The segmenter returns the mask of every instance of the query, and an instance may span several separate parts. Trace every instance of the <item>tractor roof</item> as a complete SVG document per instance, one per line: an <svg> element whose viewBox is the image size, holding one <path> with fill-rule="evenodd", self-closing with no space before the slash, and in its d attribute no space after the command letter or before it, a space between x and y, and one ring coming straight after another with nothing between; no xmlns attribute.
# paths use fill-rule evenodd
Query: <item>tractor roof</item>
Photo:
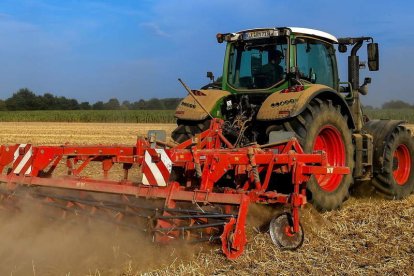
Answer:
<svg viewBox="0 0 414 276"><path fill-rule="evenodd" d="M243 30L236 33L218 34L217 37L220 44L223 40L230 41L235 41L241 39L254 39L272 36L278 36L283 34L288 35L291 33L296 34L303 34L320 38L327 41L331 43L338 43L338 39L334 36L328 33L314 29L297 27L273 27L269 28L259 28Z"/></svg>
<svg viewBox="0 0 414 276"><path fill-rule="evenodd" d="M328 33L321 31L313 29L308 28L292 27L288 27L293 33L297 33L310 35L315 36L326 39L333 43L338 43L338 41L336 37Z"/></svg>

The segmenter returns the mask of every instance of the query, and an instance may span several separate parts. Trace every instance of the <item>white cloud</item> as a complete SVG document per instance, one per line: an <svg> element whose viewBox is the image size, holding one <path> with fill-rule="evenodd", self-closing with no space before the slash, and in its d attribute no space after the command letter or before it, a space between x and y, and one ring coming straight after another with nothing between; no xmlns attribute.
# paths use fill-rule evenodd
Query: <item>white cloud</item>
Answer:
<svg viewBox="0 0 414 276"><path fill-rule="evenodd" d="M157 35L163 37L170 37L172 36L168 33L162 30L158 24L154 22L145 22L140 24L141 27L144 27L152 32Z"/></svg>

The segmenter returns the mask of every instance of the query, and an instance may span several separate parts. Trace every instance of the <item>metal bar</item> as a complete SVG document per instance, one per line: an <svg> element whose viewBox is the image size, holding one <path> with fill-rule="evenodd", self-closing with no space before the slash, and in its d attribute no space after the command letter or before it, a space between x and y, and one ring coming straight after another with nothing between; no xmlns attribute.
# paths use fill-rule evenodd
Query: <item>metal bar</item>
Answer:
<svg viewBox="0 0 414 276"><path fill-rule="evenodd" d="M54 198L56 199L70 201L74 201L87 205L91 205L91 203L99 203L99 206L106 207L121 205L126 207L143 209L146 210L162 210L162 208L155 208L124 202L106 201L98 200L100 201L82 199L77 197L65 196L58 195L54 194L43 193L35 192L37 193L32 193L32 194L41 196Z"/></svg>
<svg viewBox="0 0 414 276"><path fill-rule="evenodd" d="M152 198L167 198L169 186L165 187L140 185L135 186L129 185L119 185L123 182L94 180L83 178L70 177L58 178L50 178L30 177L11 175L0 175L0 182L4 182L17 184L32 185L58 188L62 188L78 190L109 193L116 194L130 195L139 197ZM202 195L194 191L185 191L181 189L174 192L171 196L171 200L197 202L204 202L230 204L240 204L241 200L241 194L208 193L208 195Z"/></svg>
<svg viewBox="0 0 414 276"><path fill-rule="evenodd" d="M191 240L190 243L206 242L214 242L221 239L221 237L219 236L210 236L208 237L199 239Z"/></svg>
<svg viewBox="0 0 414 276"><path fill-rule="evenodd" d="M223 226L227 223L225 222L218 222L216 223L204 224L189 226L180 226L164 228L158 228L153 231L159 232L163 232L180 231L191 230L207 228L214 227Z"/></svg>
<svg viewBox="0 0 414 276"><path fill-rule="evenodd" d="M306 165L302 167L302 170L303 174L339 174L343 175L346 174L350 174L350 170L349 167L337 167L331 166L333 167L327 166L328 167L320 166L306 166Z"/></svg>
<svg viewBox="0 0 414 276"><path fill-rule="evenodd" d="M225 219L233 217L237 217L233 215L223 214L204 214L206 215L201 214L199 215L184 215L166 216L156 216L153 218L158 219L187 219L206 218L212 218L221 219Z"/></svg>
<svg viewBox="0 0 414 276"><path fill-rule="evenodd" d="M199 101L191 90L180 78L178 80L183 86L186 90L193 98L199 105L208 115L211 119L215 119L214 118L210 113Z"/></svg>

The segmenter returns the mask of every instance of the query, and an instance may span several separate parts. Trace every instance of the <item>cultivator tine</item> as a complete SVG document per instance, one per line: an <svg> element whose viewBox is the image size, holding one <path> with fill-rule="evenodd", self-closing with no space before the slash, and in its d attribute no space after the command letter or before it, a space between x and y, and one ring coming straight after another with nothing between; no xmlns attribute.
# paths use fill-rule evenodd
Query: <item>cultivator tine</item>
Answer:
<svg viewBox="0 0 414 276"><path fill-rule="evenodd" d="M188 219L205 218L209 218L222 219L226 219L231 218L236 216L232 215L214 214L201 214L203 215L198 215L194 216L190 215L184 215L166 216L157 216L154 218L159 219Z"/></svg>

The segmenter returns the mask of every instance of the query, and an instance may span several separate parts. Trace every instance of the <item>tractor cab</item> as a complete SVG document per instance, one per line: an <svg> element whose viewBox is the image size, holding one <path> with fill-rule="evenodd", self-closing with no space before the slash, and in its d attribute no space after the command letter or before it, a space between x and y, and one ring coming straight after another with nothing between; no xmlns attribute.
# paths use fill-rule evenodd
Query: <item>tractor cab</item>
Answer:
<svg viewBox="0 0 414 276"><path fill-rule="evenodd" d="M337 90L339 82L335 54L334 43L338 43L338 39L327 33L311 29L301 28L270 28L266 29L254 29L242 31L235 33L217 34L217 40L220 44L226 41L227 45L223 70L223 80L222 89L233 93L266 92L272 92L290 87L294 79L299 79L306 83L312 84L322 84Z"/></svg>

